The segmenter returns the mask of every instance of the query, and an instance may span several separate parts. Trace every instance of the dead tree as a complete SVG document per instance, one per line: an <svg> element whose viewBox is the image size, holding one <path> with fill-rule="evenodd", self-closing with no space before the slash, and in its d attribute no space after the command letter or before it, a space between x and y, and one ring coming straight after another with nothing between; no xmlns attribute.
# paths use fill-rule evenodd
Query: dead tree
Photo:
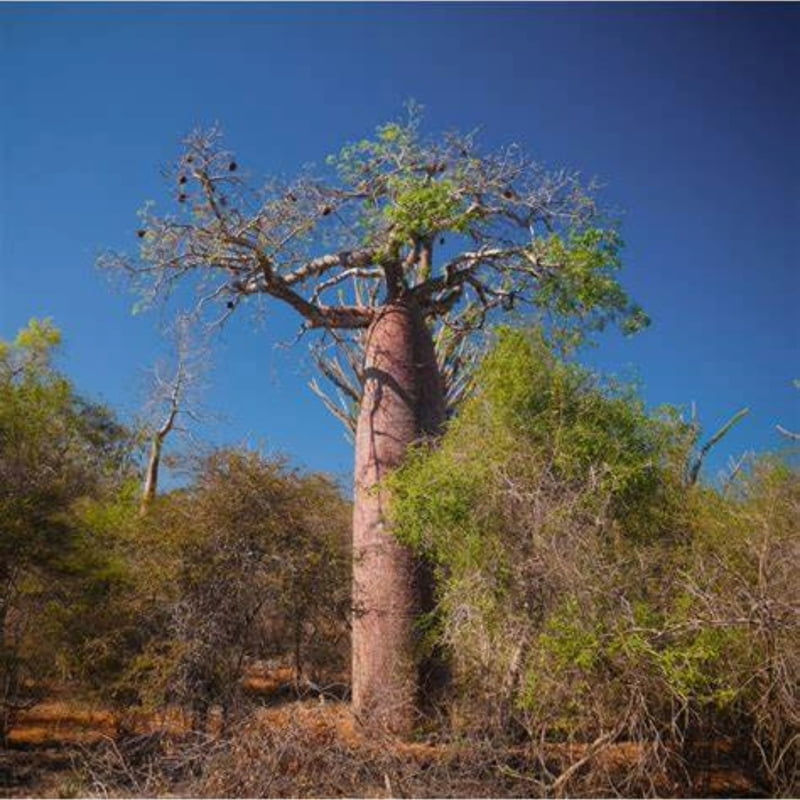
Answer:
<svg viewBox="0 0 800 800"><path fill-rule="evenodd" d="M584 186L573 172L545 170L513 146L493 154L480 154L474 135L450 134L432 142L422 138L418 113L412 108L406 121L380 126L375 138L347 146L318 175L308 171L292 182L270 181L260 189L250 188L233 154L223 148L217 130L195 133L186 140L183 154L168 175L177 203L174 215L157 215L151 206L142 212L140 257L107 254L102 263L129 274L147 301L169 295L173 288L193 281L198 293L195 311L213 326L258 298L280 301L297 311L303 330L337 336L349 344L353 371L359 380L349 398L358 409L355 438L353 705L363 722L407 732L446 674L433 658L419 657L419 617L432 609L434 596L430 567L391 534L383 478L402 463L409 445L438 436L447 415L447 388L433 338L449 336L456 347L498 314L525 305L593 329L615 318L632 331L647 319L628 299L615 278L621 242L613 223L600 214L594 202L595 185ZM347 395L347 380L337 384Z"/></svg>
<svg viewBox="0 0 800 800"><path fill-rule="evenodd" d="M151 421L145 425L149 445L140 503L140 516L146 515L156 497L164 445L168 436L173 433L186 433L186 428L181 423L181 417L198 422L199 417L195 395L207 366L207 349L197 345L191 331L191 318L181 315L176 321L173 332L175 345L174 362L171 366L161 363L156 365L153 372L153 384L148 411Z"/></svg>
<svg viewBox="0 0 800 800"><path fill-rule="evenodd" d="M696 447L700 439L701 431L694 406L693 405L691 420L689 427L692 438L692 445L696 450L687 464L686 479L687 485L695 485L698 481L703 463L709 451L725 437L729 431L749 413L749 408L742 408L735 414L700 447ZM731 469L731 477L738 471L740 466Z"/></svg>

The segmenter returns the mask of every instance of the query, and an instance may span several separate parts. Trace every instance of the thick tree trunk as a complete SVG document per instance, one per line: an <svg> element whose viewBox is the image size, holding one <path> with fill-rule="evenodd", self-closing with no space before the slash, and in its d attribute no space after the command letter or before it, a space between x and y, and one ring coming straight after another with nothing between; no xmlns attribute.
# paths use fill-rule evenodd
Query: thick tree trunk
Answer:
<svg viewBox="0 0 800 800"><path fill-rule="evenodd" d="M398 300L386 305L376 315L367 335L364 392L356 431L354 536L353 708L362 723L402 733L409 733L431 693L445 680L444 671L433 659L421 664L418 656L419 616L433 609L432 570L391 535L386 517L388 495L378 484L388 473L402 463L409 445L425 436L439 434L445 415L444 391L430 334L418 308L410 301Z"/></svg>

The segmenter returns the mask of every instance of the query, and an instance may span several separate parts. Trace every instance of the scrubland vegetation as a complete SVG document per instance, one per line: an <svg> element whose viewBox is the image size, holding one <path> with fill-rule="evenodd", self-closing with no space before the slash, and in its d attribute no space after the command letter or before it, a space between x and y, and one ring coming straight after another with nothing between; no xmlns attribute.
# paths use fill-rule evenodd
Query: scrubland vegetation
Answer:
<svg viewBox="0 0 800 800"><path fill-rule="evenodd" d="M5 749L0 772L4 792L69 795L323 796L797 795L798 743L800 481L790 455L753 458L720 487L693 480L701 432L672 409L650 413L635 393L558 358L539 334L502 328L474 377L473 386L437 446L419 445L389 481L395 534L436 566L437 610L424 619L420 647L445 649L453 677L439 717L422 720L412 741L364 734L349 709L350 503L330 477L296 472L286 461L235 448L185 458L185 484L161 494L145 515L140 512L142 441L107 409L84 399L52 362L61 336L50 323L36 321L0 349L0 698ZM55 783L44 783L46 762L16 789L11 755L25 740L13 733L58 698L66 716L91 708L103 735L73 745Z"/></svg>

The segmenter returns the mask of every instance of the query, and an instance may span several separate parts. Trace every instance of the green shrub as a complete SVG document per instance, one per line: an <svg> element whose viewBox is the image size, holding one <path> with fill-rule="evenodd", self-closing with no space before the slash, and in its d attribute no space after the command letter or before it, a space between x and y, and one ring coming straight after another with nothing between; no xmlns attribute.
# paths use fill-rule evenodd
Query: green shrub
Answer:
<svg viewBox="0 0 800 800"><path fill-rule="evenodd" d="M79 548L78 536L69 516L73 506L84 499L109 497L130 470L129 435L109 410L80 396L70 381L55 368L53 360L62 336L49 321L32 320L12 342L0 341L0 737L4 732L15 710L37 698L31 694L31 680L39 681L53 670L52 645L46 637L48 610L58 606L64 581L68 579Z"/></svg>
<svg viewBox="0 0 800 800"><path fill-rule="evenodd" d="M696 434L672 409L650 414L632 391L603 382L580 367L558 361L537 335L505 330L479 370L475 391L436 449L420 448L391 481L397 535L435 560L440 578L437 632L452 654L456 678L455 719L468 727L492 725L498 734L585 741L624 739L661 743L648 758L661 759L694 736L752 734L750 750L772 791L791 791L797 762L791 731L798 720L798 591L790 576L798 549L798 475L785 466L757 462L727 494L685 480ZM639 780L653 765L646 760L640 765Z"/></svg>
<svg viewBox="0 0 800 800"><path fill-rule="evenodd" d="M248 663L275 657L291 664L300 678L317 678L320 672L339 677L349 655L346 639L350 591L348 540L350 509L331 480L322 475L303 475L288 468L285 462L242 450L220 450L199 461L190 485L160 498L144 518L139 515L136 492L107 504L85 503L76 514L87 549L58 621L65 662L78 682L99 692L105 699L124 705L136 702L155 708L169 702L194 709L202 720L213 704L230 711L243 701L242 682ZM94 563L87 551L103 552Z"/></svg>

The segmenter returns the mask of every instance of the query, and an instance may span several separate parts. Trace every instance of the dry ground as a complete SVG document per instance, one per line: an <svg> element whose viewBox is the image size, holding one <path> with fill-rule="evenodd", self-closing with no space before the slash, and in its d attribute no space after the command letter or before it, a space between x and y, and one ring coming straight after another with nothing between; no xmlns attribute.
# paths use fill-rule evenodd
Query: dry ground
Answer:
<svg viewBox="0 0 800 800"><path fill-rule="evenodd" d="M240 726L233 738L221 739L219 718L212 714L205 736L211 744L206 751L214 766L199 782L169 787L170 795L237 796L533 796L543 793L542 771L549 773L551 789L569 769L579 782L559 784L557 793L572 794L570 786L581 787L580 778L590 767L607 775L624 775L636 769L647 756L640 744L614 743L595 753L589 745L548 745L545 750L520 747L493 751L487 743L473 748L463 744L401 741L362 734L346 703L319 699L285 701L292 682L290 670L248 677L247 689L264 703ZM98 751L124 762L122 736L147 740L162 733L179 741L190 730L189 718L177 709L124 716L61 696L21 713L0 754L0 797L66 797L92 794L157 796L167 794L162 783L129 784L126 789L97 780L92 785L75 768L81 758ZM764 796L753 776L737 762L735 742L709 742L698 750L703 764L694 765L677 784L669 773L652 776L651 790L661 796L726 797Z"/></svg>

